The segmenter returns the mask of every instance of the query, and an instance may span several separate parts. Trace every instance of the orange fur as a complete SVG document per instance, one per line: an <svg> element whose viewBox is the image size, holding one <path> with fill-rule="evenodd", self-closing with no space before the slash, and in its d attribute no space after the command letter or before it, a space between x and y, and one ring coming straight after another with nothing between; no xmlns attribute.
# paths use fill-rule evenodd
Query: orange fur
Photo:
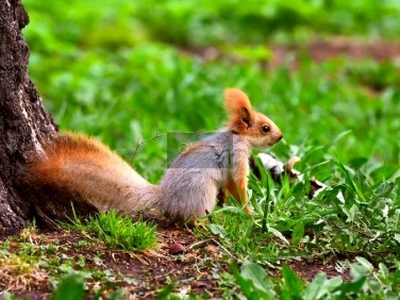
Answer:
<svg viewBox="0 0 400 300"><path fill-rule="evenodd" d="M274 122L261 113L254 111L246 94L240 90L235 88L225 89L224 98L225 96L225 108L229 111L230 115L227 127L232 131L246 138L253 147L267 147L271 146L277 142L282 138L281 132ZM270 130L266 133L263 129L267 126Z"/></svg>
<svg viewBox="0 0 400 300"><path fill-rule="evenodd" d="M228 181L228 183L226 187L226 190L242 205L244 209L247 214L252 215L251 210L248 205L247 185L247 181L243 178L241 178L238 183L232 179ZM225 196L224 203L226 198Z"/></svg>
<svg viewBox="0 0 400 300"><path fill-rule="evenodd" d="M224 96L225 100L225 106L230 114L230 117L227 128L242 137L245 142L253 147L266 147L271 146L281 139L282 135L278 127L268 118L264 115L253 110L248 97L245 93L238 89L231 88L225 90ZM243 205L246 212L249 213L247 190L248 163L247 156L235 161L232 175L224 189L228 191L237 201Z"/></svg>
<svg viewBox="0 0 400 300"><path fill-rule="evenodd" d="M38 157L29 166L28 171L31 181L41 185L59 187L81 195L91 203L101 209L116 209L122 211L127 211L152 206L158 192L157 187L152 185L137 173L118 155L96 139L81 135L68 134L58 137L51 143L45 146L45 154ZM140 198L142 201L133 201Z"/></svg>
<svg viewBox="0 0 400 300"><path fill-rule="evenodd" d="M233 169L226 186L226 190L245 208L246 213L251 214L251 211L248 205L248 199L247 190L248 178L249 168L247 160L242 160L237 163L233 168Z"/></svg>
<svg viewBox="0 0 400 300"><path fill-rule="evenodd" d="M254 119L254 112L252 108L249 100L246 94L240 90L235 88L230 88L225 90L224 94L225 102L225 108L229 111L230 115L230 119L228 125L228 127L240 134L244 133Z"/></svg>
<svg viewBox="0 0 400 300"><path fill-rule="evenodd" d="M30 169L32 173L34 173L37 181L47 182L49 180L57 182L61 182L62 173L60 172L73 157L75 162L84 164L88 161L95 164L96 168L103 170L113 163L113 162L122 160L106 146L97 140L80 134L67 134L58 137L52 144L45 145L46 156L41 156L31 164Z"/></svg>

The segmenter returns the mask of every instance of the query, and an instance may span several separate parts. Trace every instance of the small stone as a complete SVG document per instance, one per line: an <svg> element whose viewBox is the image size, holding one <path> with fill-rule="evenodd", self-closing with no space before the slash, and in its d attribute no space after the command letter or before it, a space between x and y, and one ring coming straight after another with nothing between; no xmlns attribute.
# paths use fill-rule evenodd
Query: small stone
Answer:
<svg viewBox="0 0 400 300"><path fill-rule="evenodd" d="M307 265L308 264L313 264L315 262L314 258L306 258Z"/></svg>
<svg viewBox="0 0 400 300"><path fill-rule="evenodd" d="M169 249L170 254L175 255L182 254L183 252L184 254L185 248L182 244L178 243L171 245Z"/></svg>

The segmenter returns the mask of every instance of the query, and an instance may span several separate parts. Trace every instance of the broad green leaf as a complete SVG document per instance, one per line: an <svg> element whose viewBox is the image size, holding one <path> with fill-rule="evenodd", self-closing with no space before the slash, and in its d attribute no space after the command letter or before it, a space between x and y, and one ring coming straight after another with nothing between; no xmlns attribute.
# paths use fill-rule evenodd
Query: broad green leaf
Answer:
<svg viewBox="0 0 400 300"><path fill-rule="evenodd" d="M328 295L329 295L343 283L342 277L338 276L337 276L331 279L327 279L327 277L325 273L321 273L323 274L317 274L312 282L307 286L304 294L303 299L311 300L315 299L324 299L328 297L324 297Z"/></svg>
<svg viewBox="0 0 400 300"><path fill-rule="evenodd" d="M379 263L379 270L382 278L386 279L388 278L390 274L388 269L385 264L381 263Z"/></svg>
<svg viewBox="0 0 400 300"><path fill-rule="evenodd" d="M263 290L265 289L264 283L264 279L265 279L267 274L265 270L260 266L257 264L246 261L242 266L240 270L241 272L242 277L243 277L251 281L252 281L253 285L258 289Z"/></svg>
<svg viewBox="0 0 400 300"><path fill-rule="evenodd" d="M212 233L219 236L219 237L224 238L226 236L226 232L222 225L212 223L212 224L209 225L209 228Z"/></svg>
<svg viewBox="0 0 400 300"><path fill-rule="evenodd" d="M394 234L394 238L400 245L400 233L396 233Z"/></svg>
<svg viewBox="0 0 400 300"><path fill-rule="evenodd" d="M234 274L234 276L242 291L248 299L275 299L275 292L273 288L273 283L268 279L266 279L266 273L264 269L258 265L252 262L246 261L242 266L239 272L236 266L232 265L230 267Z"/></svg>
<svg viewBox="0 0 400 300"><path fill-rule="evenodd" d="M75 273L71 273L64 276L61 280L54 294L51 298L53 300L76 300L83 299L84 291L84 281L83 277Z"/></svg>
<svg viewBox="0 0 400 300"><path fill-rule="evenodd" d="M350 271L352 278L356 278L365 277L369 275L369 268L361 264L357 264L355 263L350 265Z"/></svg>
<svg viewBox="0 0 400 300"><path fill-rule="evenodd" d="M317 274L314 279L306 288L303 299L311 300L318 299L323 296L326 295L327 291L324 287L324 285L327 280L326 273L321 273L323 274Z"/></svg>
<svg viewBox="0 0 400 300"><path fill-rule="evenodd" d="M355 281L351 282L346 282L340 285L336 290L341 292L342 294L342 296L349 295L357 295L361 290L363 286L367 279L367 277L361 277Z"/></svg>
<svg viewBox="0 0 400 300"><path fill-rule="evenodd" d="M373 266L369 261L362 257L356 257L356 260L362 265L370 272L374 270L374 267Z"/></svg>
<svg viewBox="0 0 400 300"><path fill-rule="evenodd" d="M285 299L301 299L304 288L304 284L302 280L298 277L296 273L290 269L287 265L283 265L282 268L282 274L284 281L284 285L282 288L282 298Z"/></svg>

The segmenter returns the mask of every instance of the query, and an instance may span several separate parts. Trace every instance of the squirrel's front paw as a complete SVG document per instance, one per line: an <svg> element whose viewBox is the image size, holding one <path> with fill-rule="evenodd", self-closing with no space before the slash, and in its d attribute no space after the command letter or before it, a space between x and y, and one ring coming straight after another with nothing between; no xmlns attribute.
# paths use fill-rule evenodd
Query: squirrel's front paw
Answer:
<svg viewBox="0 0 400 300"><path fill-rule="evenodd" d="M245 211L247 215L252 216L253 214L253 213L249 206L246 204L245 208L244 206L244 211Z"/></svg>

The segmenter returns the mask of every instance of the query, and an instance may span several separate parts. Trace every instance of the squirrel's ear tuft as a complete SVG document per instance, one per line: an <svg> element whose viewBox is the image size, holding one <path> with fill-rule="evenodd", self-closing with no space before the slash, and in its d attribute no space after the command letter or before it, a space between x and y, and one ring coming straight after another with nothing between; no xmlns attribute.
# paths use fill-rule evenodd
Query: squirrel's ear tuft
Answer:
<svg viewBox="0 0 400 300"><path fill-rule="evenodd" d="M241 123L245 123L248 127L252 127L252 122L254 118L254 113L249 100L247 96L244 92L239 89L235 88L229 88L224 91L225 107L230 112L231 116L231 122Z"/></svg>
<svg viewBox="0 0 400 300"><path fill-rule="evenodd" d="M225 105L228 111L232 113L236 113L244 108L252 112L252 108L249 100L247 96L244 92L239 89L235 88L229 88L224 91L224 93Z"/></svg>

